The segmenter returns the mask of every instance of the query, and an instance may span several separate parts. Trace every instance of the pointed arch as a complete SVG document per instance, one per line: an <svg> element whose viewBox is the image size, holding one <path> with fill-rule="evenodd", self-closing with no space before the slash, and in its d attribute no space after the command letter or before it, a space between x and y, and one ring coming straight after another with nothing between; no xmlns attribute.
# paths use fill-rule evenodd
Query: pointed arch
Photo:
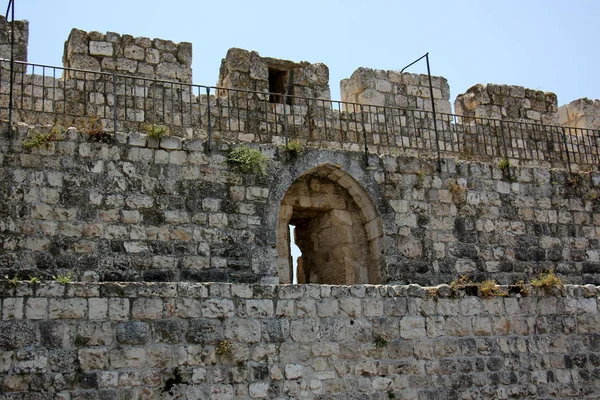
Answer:
<svg viewBox="0 0 600 400"><path fill-rule="evenodd" d="M292 283L292 260L290 252L290 240L289 225L295 225L295 241L302 251L302 257L299 262L298 283L356 284L381 283L383 226L372 199L361 185L349 174L337 166L328 163L319 165L306 171L298 176L289 187L282 199L279 211L277 235L279 283Z"/></svg>

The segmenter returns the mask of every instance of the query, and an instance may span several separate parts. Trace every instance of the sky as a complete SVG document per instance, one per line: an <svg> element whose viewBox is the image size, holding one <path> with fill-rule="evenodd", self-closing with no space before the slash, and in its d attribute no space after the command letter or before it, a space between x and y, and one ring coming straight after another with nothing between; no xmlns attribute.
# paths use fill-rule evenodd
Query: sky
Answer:
<svg viewBox="0 0 600 400"><path fill-rule="evenodd" d="M29 62L62 66L63 45L72 28L189 42L193 44L193 80L195 84L216 85L220 61L230 47L237 47L257 51L263 56L299 61L322 62L329 66L332 98L339 99L339 81L350 76L358 66L397 71L429 51L432 74L448 78L452 104L455 97L477 83L511 84L557 93L559 106L582 97L600 99L600 80L597 75L600 62L598 21L600 17L600 0L458 0L420 1L382 0L306 0L293 2L282 0L173 0L168 2L151 0L15 0L15 18L30 21ZM426 73L426 64L422 60L406 72ZM4 5L0 9L5 10L9 0L0 0Z"/></svg>

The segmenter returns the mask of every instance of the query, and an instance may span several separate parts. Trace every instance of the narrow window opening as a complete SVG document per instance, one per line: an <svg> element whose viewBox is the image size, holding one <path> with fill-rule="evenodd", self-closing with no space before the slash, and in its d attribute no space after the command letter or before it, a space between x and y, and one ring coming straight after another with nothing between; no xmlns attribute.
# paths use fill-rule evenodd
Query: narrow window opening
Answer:
<svg viewBox="0 0 600 400"><path fill-rule="evenodd" d="M283 103L284 95L287 91L288 83L288 71L269 68L268 70L269 92L270 92L269 101L271 103ZM286 104L291 105L291 98L287 96ZM286 94L290 95L293 93L288 93Z"/></svg>
<svg viewBox="0 0 600 400"><path fill-rule="evenodd" d="M302 255L301 249L296 245L295 240L294 232L295 226L293 225L289 225L289 232L290 244L292 263L292 271L293 277L292 281L293 285L298 283L298 262Z"/></svg>

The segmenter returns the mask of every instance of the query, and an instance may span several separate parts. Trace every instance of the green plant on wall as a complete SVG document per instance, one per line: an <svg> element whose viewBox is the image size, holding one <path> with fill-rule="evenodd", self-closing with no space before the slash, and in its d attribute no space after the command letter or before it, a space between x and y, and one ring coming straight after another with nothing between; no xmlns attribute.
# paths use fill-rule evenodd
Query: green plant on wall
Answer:
<svg viewBox="0 0 600 400"><path fill-rule="evenodd" d="M305 149L301 142L298 140L291 140L286 144L285 149L286 152L293 156L297 156L303 153Z"/></svg>
<svg viewBox="0 0 600 400"><path fill-rule="evenodd" d="M62 136L66 131L64 127L57 125L52 128L49 132L43 133L33 128L28 134L28 139L23 141L23 147L29 149L42 146L46 146L49 142L62 140Z"/></svg>
<svg viewBox="0 0 600 400"><path fill-rule="evenodd" d="M215 350L215 353L222 356L231 357L233 348L231 341L227 340L224 340L220 342Z"/></svg>
<svg viewBox="0 0 600 400"><path fill-rule="evenodd" d="M72 283L72 277L70 272L65 275L59 274L53 277L53 279L57 282L65 285L71 283Z"/></svg>
<svg viewBox="0 0 600 400"><path fill-rule="evenodd" d="M243 173L250 173L258 175L266 175L266 170L268 159L260 150L253 149L246 145L240 145L231 150L228 155L228 160L233 167L235 169Z"/></svg>
<svg viewBox="0 0 600 400"><path fill-rule="evenodd" d="M144 130L148 136L148 137L156 139L160 139L165 136L168 136L170 131L168 127L167 126L153 123L152 124L148 124L143 127Z"/></svg>
<svg viewBox="0 0 600 400"><path fill-rule="evenodd" d="M557 287L562 287L562 280L555 273L553 269L548 272L544 273L540 273L539 278L531 280L531 285L537 288L541 288L547 290Z"/></svg>
<svg viewBox="0 0 600 400"><path fill-rule="evenodd" d="M511 164L510 165L510 161L508 158L504 158L500 160L498 164L498 168L503 171L505 171L509 169Z"/></svg>

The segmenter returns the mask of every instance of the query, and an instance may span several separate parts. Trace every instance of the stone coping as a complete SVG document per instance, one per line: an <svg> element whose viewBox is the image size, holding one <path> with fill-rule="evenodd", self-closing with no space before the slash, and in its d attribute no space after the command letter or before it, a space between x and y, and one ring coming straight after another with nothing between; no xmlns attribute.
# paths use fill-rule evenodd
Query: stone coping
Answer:
<svg viewBox="0 0 600 400"><path fill-rule="evenodd" d="M477 289L477 282L454 289L448 284L426 287L415 284L403 285L365 285L275 284L250 284L205 282L201 283L179 282L74 282L66 284L50 281L35 283L20 281L15 284L3 279L0 283L0 298L21 297L46 297L50 298L71 297L121 297L128 298L149 297L172 298L176 297L199 298L234 298L247 299L256 298L289 299L311 298L316 299L333 297L382 298L407 297L412 298L451 298L474 297L490 298L497 297L553 297L590 298L600 296L600 287L592 284L579 285L567 284L547 290L534 287L528 284L522 285L496 285L507 293L504 295L484 296Z"/></svg>

